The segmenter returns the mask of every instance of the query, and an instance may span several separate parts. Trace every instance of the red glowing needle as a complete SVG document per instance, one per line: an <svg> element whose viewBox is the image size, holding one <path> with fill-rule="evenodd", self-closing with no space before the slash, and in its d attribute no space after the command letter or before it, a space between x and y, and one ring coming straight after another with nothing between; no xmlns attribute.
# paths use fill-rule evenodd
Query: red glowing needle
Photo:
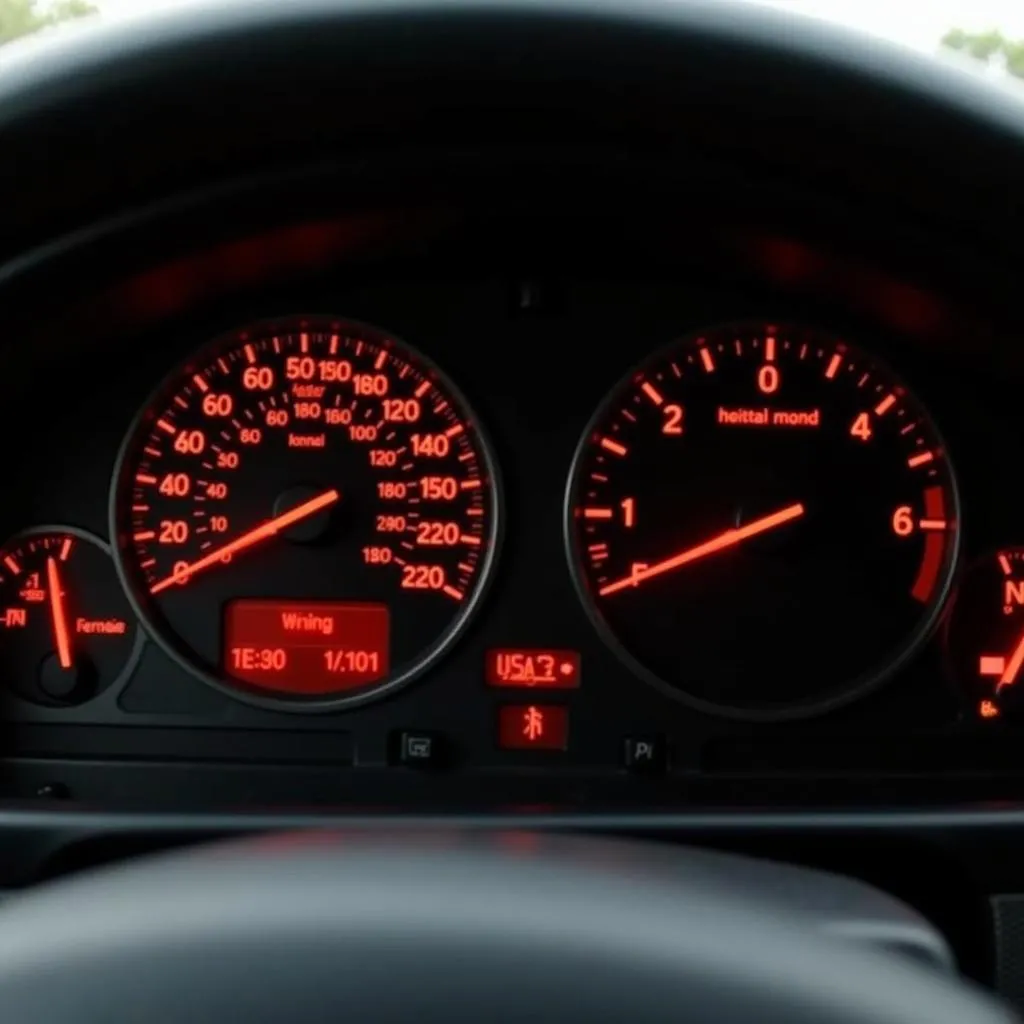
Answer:
<svg viewBox="0 0 1024 1024"><path fill-rule="evenodd" d="M675 569L704 557L732 547L749 538L768 531L803 515L806 509L800 502L756 520L742 527L728 530L705 542L632 574L625 578L602 587L598 592L600 596L606 596ZM1024 661L1024 648L1020 658Z"/></svg>
<svg viewBox="0 0 1024 1024"><path fill-rule="evenodd" d="M290 526L337 502L341 498L337 489L331 489L258 526L225 545L204 556L191 564L175 571L172 575L153 585L150 590L150 594L156 594L176 584L183 583L198 573L239 552L275 535Z"/></svg>
<svg viewBox="0 0 1024 1024"><path fill-rule="evenodd" d="M56 640L59 661L61 668L66 670L71 668L73 664L70 637L68 629L63 598L63 594L56 560L52 556L47 558L47 579L50 602L51 617L54 635Z"/></svg>
<svg viewBox="0 0 1024 1024"><path fill-rule="evenodd" d="M1012 685L1015 681L1017 676L1024 662L1024 634L1023 632L1011 657L1007 663L996 687L997 693L1003 686Z"/></svg>

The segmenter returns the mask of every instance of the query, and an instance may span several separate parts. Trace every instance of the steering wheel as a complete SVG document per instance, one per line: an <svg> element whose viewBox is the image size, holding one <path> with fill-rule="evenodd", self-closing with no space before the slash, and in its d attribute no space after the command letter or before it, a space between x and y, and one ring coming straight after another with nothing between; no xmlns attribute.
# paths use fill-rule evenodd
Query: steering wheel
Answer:
<svg viewBox="0 0 1024 1024"><path fill-rule="evenodd" d="M240 1020L247 1024L434 1019L452 1022L645 1021L782 1022L789 1024L983 1024L1011 1019L991 998L930 967L821 934L771 885L751 885L744 871L677 851L657 861L623 847L586 844L553 851L532 836L512 836L495 846L445 836L433 842L380 838L374 843L280 837L122 867L41 888L4 902L0 930L0 1007L4 1022L139 1024ZM496 2L289 0L163 14L145 23L45 40L0 61L0 193L10 198L0 217L0 260L121 212L256 167L257 157L310 145L355 155L436 144L475 151L510 140L568 146L613 124L619 150L642 144L648 154L681 150L672 133L686 115L691 143L734 155L741 140L793 128L812 107L821 116L821 74L835 69L838 99L862 127L914 109L912 142L927 136L939 157L925 164L933 175L984 164L962 133L972 130L1021 159L1021 122L968 86L940 101L941 76L915 63L892 69L869 53L815 32L781 34L778 20L723 4L501 0ZM882 148L892 135L837 132L820 138L843 168L841 146ZM896 177L908 153L886 153L882 164ZM999 201L977 180L972 202ZM718 118L725 104L740 121Z"/></svg>
<svg viewBox="0 0 1024 1024"><path fill-rule="evenodd" d="M5 1022L117 1024L244 1021L248 1024L433 1020L452 1022L714 1022L718 1024L994 1024L1012 1019L990 999L928 964L821 933L806 911L822 894L800 869L690 851L503 832L489 839L456 834L386 836L323 833L274 836L176 854L58 883L4 903L0 939L0 994ZM831 880L825 902L843 903L843 880Z"/></svg>

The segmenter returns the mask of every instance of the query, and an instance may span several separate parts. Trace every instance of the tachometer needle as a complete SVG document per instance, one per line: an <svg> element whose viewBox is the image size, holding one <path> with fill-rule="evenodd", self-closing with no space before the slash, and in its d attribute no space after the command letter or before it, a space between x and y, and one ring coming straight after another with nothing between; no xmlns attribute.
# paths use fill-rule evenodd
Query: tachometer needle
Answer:
<svg viewBox="0 0 1024 1024"><path fill-rule="evenodd" d="M150 589L150 594L156 594L174 585L183 583L202 571L233 555L275 535L290 526L313 515L338 501L341 494L335 489L331 489L258 526L225 545L218 548L192 563L177 570L171 575L153 585Z"/></svg>
<svg viewBox="0 0 1024 1024"><path fill-rule="evenodd" d="M47 560L47 581L52 625L57 648L59 663L62 669L70 669L73 665L70 637L68 629L60 577L55 557L50 556Z"/></svg>
<svg viewBox="0 0 1024 1024"><path fill-rule="evenodd" d="M598 592L600 596L607 596L715 553L732 547L747 539L776 528L803 515L805 511L803 503L796 503L769 515L756 520L742 527L728 530L705 542L632 574L627 577L603 586Z"/></svg>

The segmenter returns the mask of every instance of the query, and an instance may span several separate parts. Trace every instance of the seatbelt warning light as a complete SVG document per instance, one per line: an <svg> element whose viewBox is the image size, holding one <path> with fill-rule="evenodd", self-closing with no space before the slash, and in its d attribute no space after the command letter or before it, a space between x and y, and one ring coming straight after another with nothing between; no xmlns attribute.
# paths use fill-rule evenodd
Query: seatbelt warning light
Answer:
<svg viewBox="0 0 1024 1024"><path fill-rule="evenodd" d="M534 749L563 750L567 748L568 732L568 709L558 705L531 704L503 706L499 711L499 746L503 749Z"/></svg>

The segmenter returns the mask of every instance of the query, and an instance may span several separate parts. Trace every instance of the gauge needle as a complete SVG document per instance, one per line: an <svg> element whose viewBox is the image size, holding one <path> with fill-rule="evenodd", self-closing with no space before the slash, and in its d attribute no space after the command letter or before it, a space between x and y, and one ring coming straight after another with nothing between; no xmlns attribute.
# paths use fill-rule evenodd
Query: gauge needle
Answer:
<svg viewBox="0 0 1024 1024"><path fill-rule="evenodd" d="M56 642L59 662L62 669L70 669L73 664L70 637L67 624L62 588L56 560L53 556L47 558L47 580L50 602L51 615L53 630Z"/></svg>
<svg viewBox="0 0 1024 1024"><path fill-rule="evenodd" d="M1012 685L1016 680L1016 678L1024 662L1024 633L1022 633L1012 655L1006 665L996 687L997 693L1003 686Z"/></svg>
<svg viewBox="0 0 1024 1024"><path fill-rule="evenodd" d="M803 503L797 503L754 521L742 527L728 530L705 542L632 574L625 578L606 585L599 590L599 596L606 596L680 567L707 556L732 547L749 538L771 530L803 515L805 511ZM1024 650L1021 655L1024 660Z"/></svg>
<svg viewBox="0 0 1024 1024"><path fill-rule="evenodd" d="M313 515L338 501L341 497L337 489L331 489L258 526L225 545L213 551L194 562L177 570L170 576L150 587L150 594L156 594L176 584L182 583L204 570L235 554L275 535L290 526Z"/></svg>

